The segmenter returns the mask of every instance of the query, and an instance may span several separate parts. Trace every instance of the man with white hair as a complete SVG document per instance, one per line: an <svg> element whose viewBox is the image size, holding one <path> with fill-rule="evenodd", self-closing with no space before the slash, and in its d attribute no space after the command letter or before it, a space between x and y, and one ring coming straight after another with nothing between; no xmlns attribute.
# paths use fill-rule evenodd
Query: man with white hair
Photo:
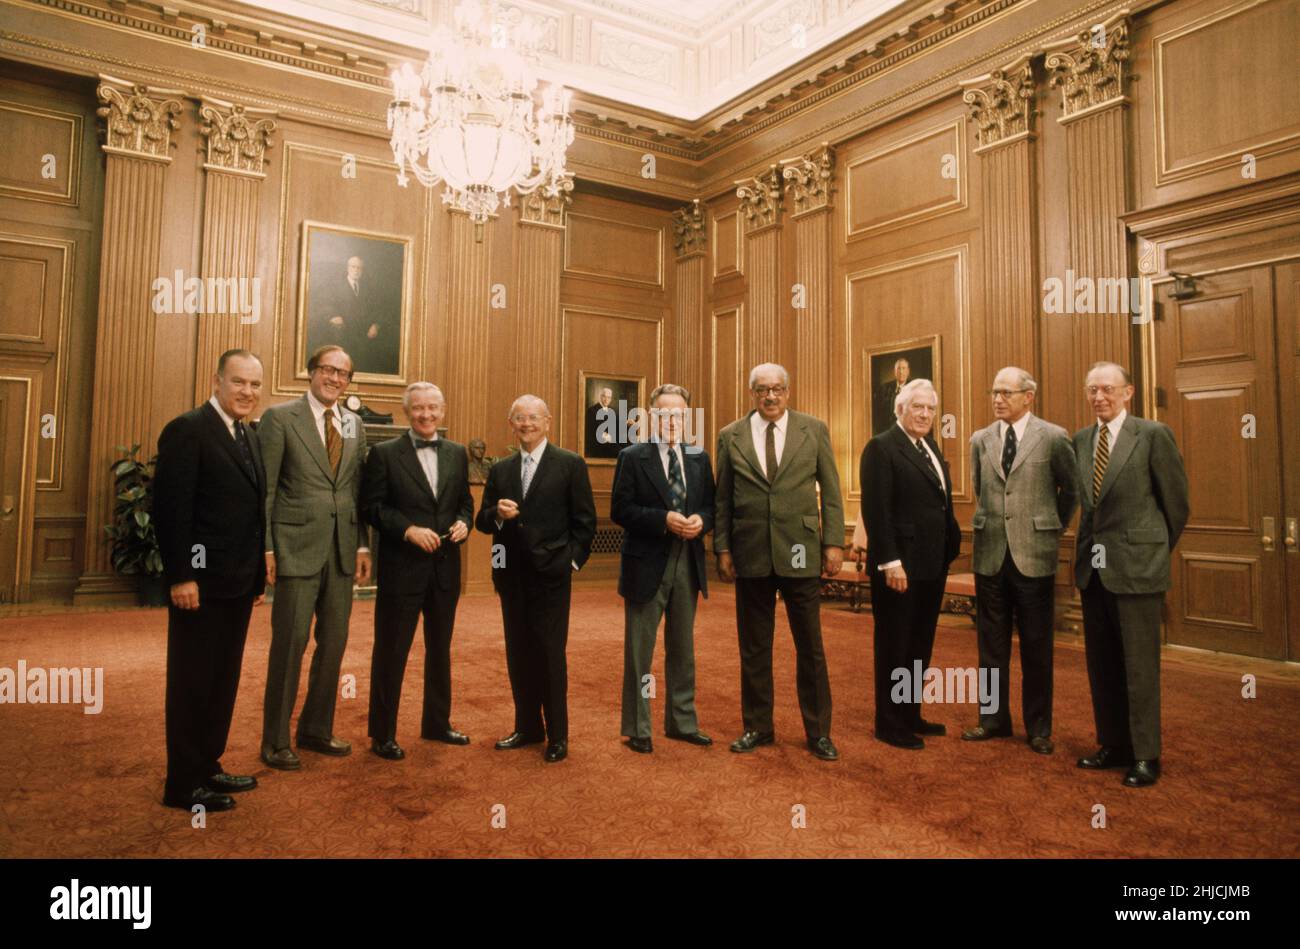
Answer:
<svg viewBox="0 0 1300 949"><path fill-rule="evenodd" d="M406 388L402 402L411 426L406 433L371 447L366 459L360 503L365 520L379 532L380 552L378 569L368 731L374 754L389 760L400 760L406 755L395 739L398 709L404 672L417 625L423 614L426 652L421 738L456 745L469 744L469 739L450 725L451 684L450 645L460 590L461 546L467 538L473 521L474 507L468 479L468 455L463 445L440 436L438 428L447 410L442 391L430 382L414 382Z"/></svg>
<svg viewBox="0 0 1300 949"><path fill-rule="evenodd" d="M567 756L568 729L566 652L572 576L587 562L595 535L596 513L587 467L581 456L548 442L551 414L546 403L534 395L522 395L513 403L508 418L518 441L518 453L493 465L488 476L475 526L493 537L492 577L501 601L504 624L507 667L515 706L514 731L496 743L497 750L509 750L546 741L545 762L559 762Z"/></svg>
<svg viewBox="0 0 1300 949"><path fill-rule="evenodd" d="M1012 623L1018 627L1023 688L1023 722L1030 749L1041 754L1053 753L1052 737L1054 587L1060 535L1074 513L1078 497L1074 450L1068 432L1032 414L1037 384L1030 373L1017 367L1005 367L996 374L991 392L994 422L971 437L972 474L977 506L972 521L979 666L997 673L997 705L981 711L978 725L962 733L963 740L976 741L1012 735L1009 683Z"/></svg>
<svg viewBox="0 0 1300 949"><path fill-rule="evenodd" d="M736 582L736 612L741 655L743 734L730 746L733 752L745 753L774 742L772 653L777 593L782 596L795 645L797 690L808 749L821 760L836 760L839 754L831 740L831 695L821 636L819 575L835 576L840 570L845 534L838 473L826 423L811 416L788 410L790 376L782 366L770 363L755 366L748 379L755 410L724 428L718 436L714 547L722 579Z"/></svg>
<svg viewBox="0 0 1300 949"><path fill-rule="evenodd" d="M960 551L960 530L952 510L952 484L948 466L931 434L939 400L931 381L918 378L904 385L895 400L896 424L869 440L860 460L860 478L868 539L867 567L870 578L873 621L876 738L888 744L913 751L924 748L922 737L946 735L946 726L921 718L919 686L910 698L895 703L892 694L897 669L911 677L916 663L928 668L949 567Z"/></svg>

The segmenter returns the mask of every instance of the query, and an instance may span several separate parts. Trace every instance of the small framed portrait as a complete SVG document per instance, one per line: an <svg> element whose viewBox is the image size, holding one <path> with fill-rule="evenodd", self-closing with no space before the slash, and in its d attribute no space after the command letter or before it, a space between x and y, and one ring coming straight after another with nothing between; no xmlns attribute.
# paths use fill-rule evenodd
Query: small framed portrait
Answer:
<svg viewBox="0 0 1300 949"><path fill-rule="evenodd" d="M303 225L296 352L297 376L305 378L307 356L321 345L334 344L342 346L353 360L353 380L405 385L403 370L409 339L410 239L307 221Z"/></svg>
<svg viewBox="0 0 1300 949"><path fill-rule="evenodd" d="M614 464L620 450L630 444L643 440L648 419L643 407L645 395L645 377L580 370L578 381L578 430L581 436L580 453L585 460L593 464Z"/></svg>
<svg viewBox="0 0 1300 949"><path fill-rule="evenodd" d="M940 339L938 335L894 342L864 350L864 371L871 400L871 436L875 436L897 421L894 408L895 399L904 384L914 379L929 379L937 391L941 391Z"/></svg>

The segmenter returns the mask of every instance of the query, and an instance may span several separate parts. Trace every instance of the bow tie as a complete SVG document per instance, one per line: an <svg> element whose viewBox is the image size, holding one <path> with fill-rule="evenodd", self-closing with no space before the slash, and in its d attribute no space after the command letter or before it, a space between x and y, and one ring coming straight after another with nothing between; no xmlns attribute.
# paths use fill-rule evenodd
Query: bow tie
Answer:
<svg viewBox="0 0 1300 949"><path fill-rule="evenodd" d="M437 440L425 440L416 438L413 440L416 449L436 449L437 445Z"/></svg>

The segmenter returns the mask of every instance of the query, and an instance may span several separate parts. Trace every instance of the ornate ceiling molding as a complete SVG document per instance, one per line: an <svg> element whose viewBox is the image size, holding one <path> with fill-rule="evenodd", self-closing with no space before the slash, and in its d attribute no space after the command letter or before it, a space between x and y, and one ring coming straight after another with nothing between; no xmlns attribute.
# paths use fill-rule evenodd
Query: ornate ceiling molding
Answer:
<svg viewBox="0 0 1300 949"><path fill-rule="evenodd" d="M1050 85L1061 89L1063 114L1057 121L1067 122L1088 113L1127 102L1124 85L1126 63L1130 57L1128 9L1124 9L1072 38L1048 45L1045 65L1050 74Z"/></svg>
<svg viewBox="0 0 1300 949"><path fill-rule="evenodd" d="M96 94L105 105L98 108L96 113L104 122L104 148L106 152L170 163L171 133L180 127L175 117L181 112L184 93L179 90L153 88L102 75Z"/></svg>

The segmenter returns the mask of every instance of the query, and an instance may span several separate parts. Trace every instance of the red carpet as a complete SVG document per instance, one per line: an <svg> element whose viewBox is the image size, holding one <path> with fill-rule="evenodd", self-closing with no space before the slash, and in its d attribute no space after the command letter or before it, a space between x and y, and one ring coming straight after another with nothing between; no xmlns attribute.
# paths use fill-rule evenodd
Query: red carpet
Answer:
<svg viewBox="0 0 1300 949"><path fill-rule="evenodd" d="M1292 736L1300 715L1300 683L1261 674L1257 699L1242 700L1240 676L1258 665L1241 658L1238 670L1206 668L1167 655L1164 670L1164 778L1154 789L1125 790L1119 772L1080 773L1074 759L1094 747L1083 650L1075 643L1057 644L1054 757L1035 756L1020 739L971 745L956 736L977 717L973 706L929 706L925 717L947 724L950 734L917 754L872 741L870 619L828 605L823 614L840 762L819 762L805 750L794 690L793 648L782 620L776 647L777 744L742 757L725 747L741 730L734 601L726 588L702 607L697 628L698 706L702 728L717 742L706 750L660 738L661 706L655 702L655 753L645 757L626 750L618 736L623 607L614 593L576 593L569 648L571 740L569 760L545 766L538 748L496 753L491 744L513 724L499 610L494 597L463 598L453 648L453 724L474 738L462 749L417 739L423 647L417 642L408 671L398 738L409 752L406 762L384 762L368 753L365 732L373 606L357 602L344 672L356 675L356 698L341 700L336 732L355 744L350 758L330 759L304 752L302 772L276 773L257 761L270 608L255 611L225 768L258 776L261 785L229 813L209 815L206 829L191 829L187 813L162 807L165 613L148 609L0 619L0 667L104 666L106 704L97 717L70 705L0 705L0 856L1050 856L1296 856L1300 851L1300 768ZM938 633L934 664L943 667L976 665L973 629L961 619ZM1013 671L1013 716L1019 729L1019 671ZM506 828L492 828L494 806L505 805ZM1092 828L1097 803L1106 807L1107 828ZM791 827L795 804L806 812L806 828ZM662 677L662 642L654 671Z"/></svg>

